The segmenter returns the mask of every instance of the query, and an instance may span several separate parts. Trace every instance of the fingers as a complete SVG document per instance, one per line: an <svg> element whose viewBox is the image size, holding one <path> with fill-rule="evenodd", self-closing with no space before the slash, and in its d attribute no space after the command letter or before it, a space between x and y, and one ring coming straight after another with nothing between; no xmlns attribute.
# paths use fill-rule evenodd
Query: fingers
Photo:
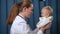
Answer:
<svg viewBox="0 0 60 34"><path fill-rule="evenodd" d="M51 27L51 23L49 23L43 28L48 29L52 28Z"/></svg>
<svg viewBox="0 0 60 34"><path fill-rule="evenodd" d="M51 28L51 24L53 23L49 23L43 27L42 28L46 29L46 30Z"/></svg>

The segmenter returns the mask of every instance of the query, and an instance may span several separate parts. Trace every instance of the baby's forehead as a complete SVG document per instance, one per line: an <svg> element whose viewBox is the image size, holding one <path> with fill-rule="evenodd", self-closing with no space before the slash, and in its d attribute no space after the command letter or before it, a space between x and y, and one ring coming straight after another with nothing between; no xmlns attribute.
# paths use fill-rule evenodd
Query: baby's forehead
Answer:
<svg viewBox="0 0 60 34"><path fill-rule="evenodd" d="M53 13L53 9L52 8L48 6L49 7L45 7L41 8L44 9L48 10Z"/></svg>
<svg viewBox="0 0 60 34"><path fill-rule="evenodd" d="M42 8L42 11L46 12L44 11L48 12L52 12L50 9L46 8Z"/></svg>
<svg viewBox="0 0 60 34"><path fill-rule="evenodd" d="M50 10L50 9L45 7L43 8L41 9L43 10Z"/></svg>

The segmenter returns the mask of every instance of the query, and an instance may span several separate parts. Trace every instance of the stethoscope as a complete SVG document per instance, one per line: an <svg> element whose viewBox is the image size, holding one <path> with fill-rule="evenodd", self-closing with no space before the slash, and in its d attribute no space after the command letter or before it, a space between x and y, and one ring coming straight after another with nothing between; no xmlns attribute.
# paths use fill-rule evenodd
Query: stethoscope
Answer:
<svg viewBox="0 0 60 34"><path fill-rule="evenodd" d="M20 15L17 15L26 21L27 23L27 19L26 19ZM28 22L27 24L29 24Z"/></svg>
<svg viewBox="0 0 60 34"><path fill-rule="evenodd" d="M21 16L22 15L17 15L20 17L25 20L26 19Z"/></svg>

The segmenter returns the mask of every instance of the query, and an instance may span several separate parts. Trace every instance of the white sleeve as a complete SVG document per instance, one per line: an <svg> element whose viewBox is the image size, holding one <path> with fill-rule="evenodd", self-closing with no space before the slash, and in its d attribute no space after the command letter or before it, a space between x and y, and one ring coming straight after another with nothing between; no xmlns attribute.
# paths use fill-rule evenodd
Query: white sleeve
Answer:
<svg viewBox="0 0 60 34"><path fill-rule="evenodd" d="M27 34L30 30L27 24L25 23L20 23L19 25L18 23L17 29L19 34Z"/></svg>
<svg viewBox="0 0 60 34"><path fill-rule="evenodd" d="M39 21L38 28L39 26L39 28L44 26L50 22L50 20L48 19L44 19L43 21Z"/></svg>
<svg viewBox="0 0 60 34"><path fill-rule="evenodd" d="M40 30L36 33L39 34L45 34L41 31L43 30Z"/></svg>

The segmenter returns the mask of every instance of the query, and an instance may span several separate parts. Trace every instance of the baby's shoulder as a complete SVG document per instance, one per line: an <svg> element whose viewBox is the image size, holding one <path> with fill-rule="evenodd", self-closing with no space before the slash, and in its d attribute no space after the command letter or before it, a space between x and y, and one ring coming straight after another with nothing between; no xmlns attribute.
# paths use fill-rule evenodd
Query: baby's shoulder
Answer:
<svg viewBox="0 0 60 34"><path fill-rule="evenodd" d="M53 19L53 16L50 16L47 18L52 19Z"/></svg>
<svg viewBox="0 0 60 34"><path fill-rule="evenodd" d="M53 16L49 16L48 19L53 20Z"/></svg>

